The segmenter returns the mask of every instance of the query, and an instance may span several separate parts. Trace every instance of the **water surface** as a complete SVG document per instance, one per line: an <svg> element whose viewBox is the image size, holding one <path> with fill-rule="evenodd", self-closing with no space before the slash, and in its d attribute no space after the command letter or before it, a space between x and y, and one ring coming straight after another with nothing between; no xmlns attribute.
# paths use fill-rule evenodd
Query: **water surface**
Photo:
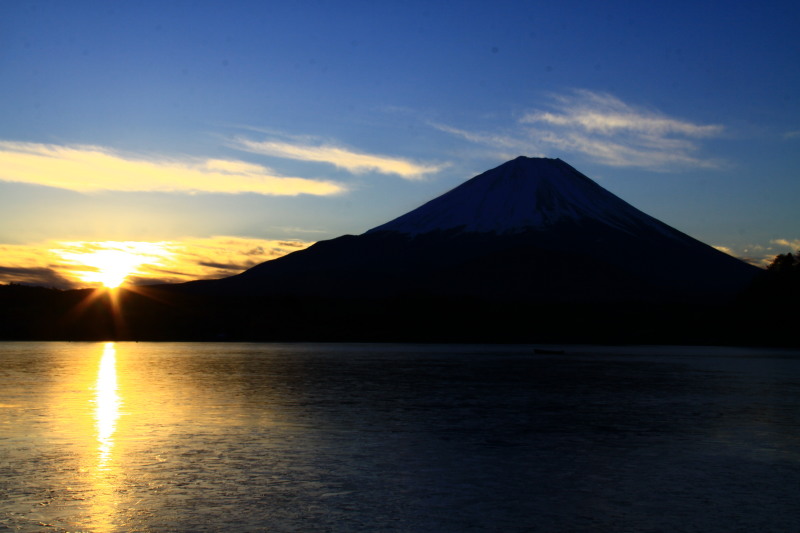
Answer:
<svg viewBox="0 0 800 533"><path fill-rule="evenodd" d="M704 531L795 531L800 516L800 355L786 351L726 348L569 346L564 355L535 354L532 346L373 345L136 343L0 343L0 531Z"/></svg>

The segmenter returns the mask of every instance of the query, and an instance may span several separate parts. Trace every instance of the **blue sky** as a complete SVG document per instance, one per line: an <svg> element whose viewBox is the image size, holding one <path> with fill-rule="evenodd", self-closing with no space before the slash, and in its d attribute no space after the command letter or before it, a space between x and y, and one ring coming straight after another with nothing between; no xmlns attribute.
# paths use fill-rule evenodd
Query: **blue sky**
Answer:
<svg viewBox="0 0 800 533"><path fill-rule="evenodd" d="M795 2L654 2L84 2L3 2L0 18L0 281L44 281L67 286L77 265L52 251L71 246L91 251L115 243L161 243L173 252L173 262L139 275L142 279L224 275L313 241L366 231L517 155L559 157L638 208L707 243L754 260L800 248L800 41L797 37L800 9Z"/></svg>

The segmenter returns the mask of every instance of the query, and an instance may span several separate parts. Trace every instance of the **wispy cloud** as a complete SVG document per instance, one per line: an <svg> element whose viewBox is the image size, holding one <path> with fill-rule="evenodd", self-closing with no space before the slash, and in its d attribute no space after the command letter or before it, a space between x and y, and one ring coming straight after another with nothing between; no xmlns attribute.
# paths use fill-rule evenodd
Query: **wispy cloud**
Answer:
<svg viewBox="0 0 800 533"><path fill-rule="evenodd" d="M582 153L601 163L613 166L626 166L662 169L674 166L685 166L711 168L720 166L720 162L694 155L699 149L698 140L720 135L724 130L723 126L714 124L704 125L670 117L658 112L632 106L609 94L577 89L570 94L555 96L550 110L529 112L520 119L520 123L531 126L530 135L544 144L553 146L564 151Z"/></svg>
<svg viewBox="0 0 800 533"><path fill-rule="evenodd" d="M586 90L576 90L570 95L555 96L555 112L534 111L527 114L520 121L524 123L536 123L541 122L554 125L575 127L590 133L614 134L628 131L655 137L677 134L695 137L705 137L718 134L723 130L720 125L698 125L685 121L667 117L652 111L637 109L606 93L599 93Z"/></svg>
<svg viewBox="0 0 800 533"><path fill-rule="evenodd" d="M503 155L510 155L515 156L523 154L530 156L542 156L545 155L537 152L530 152L536 149L531 139L510 134L491 133L483 132L475 132L462 129L435 122L429 122L429 125L440 131L451 134L469 141L478 144L503 151Z"/></svg>
<svg viewBox="0 0 800 533"><path fill-rule="evenodd" d="M313 242L270 240L225 236L206 238L189 238L176 241L147 242L89 241L51 241L26 245L0 245L0 284L13 282L42 285L65 289L96 286L103 277L103 265L111 256L115 265L125 264L128 269L126 282L136 284L169 282L174 283L200 279L212 279L234 275L258 264L310 246Z"/></svg>
<svg viewBox="0 0 800 533"><path fill-rule="evenodd" d="M717 250L729 255L736 257L736 253L729 247L720 245L715 245L717 246L712 246Z"/></svg>
<svg viewBox="0 0 800 533"><path fill-rule="evenodd" d="M788 252L795 252L800 250L800 239L786 239L782 238L770 240L768 244L753 244L741 245L734 248L726 246L713 246L718 250L738 258L753 265L764 268L770 265L778 254L782 254Z"/></svg>
<svg viewBox="0 0 800 533"><path fill-rule="evenodd" d="M770 264L775 254L770 252L771 248L760 245L749 245L742 247L732 248L727 246L717 245L712 246L717 250L739 259L754 266L764 268Z"/></svg>
<svg viewBox="0 0 800 533"><path fill-rule="evenodd" d="M330 181L280 176L263 166L236 160L185 158L180 159L135 157L121 154L106 148L95 146L67 146L47 144L0 141L0 180L61 188L81 192L109 191L138 192L147 191L225 193L253 193L267 195L329 195L343 192L343 186Z"/></svg>
<svg viewBox="0 0 800 533"><path fill-rule="evenodd" d="M556 152L580 154L598 163L618 167L633 167L661 170L683 167L716 168L723 164L719 161L699 155L702 140L722 135L724 126L713 124L698 124L627 104L612 95L585 90L577 90L564 95L554 95L546 109L529 111L516 120L515 130L502 133L473 132L447 125L430 123L437 129L506 154L511 150L517 155L552 154Z"/></svg>
<svg viewBox="0 0 800 533"><path fill-rule="evenodd" d="M30 266L26 267L24 266L16 267L0 266L0 283L22 283L46 287L52 287L64 289L74 287L74 282L62 276L54 269L48 267Z"/></svg>
<svg viewBox="0 0 800 533"><path fill-rule="evenodd" d="M707 168L717 168L720 162L700 159L689 154L696 149L692 143L675 139L663 139L657 142L649 142L644 139L635 140L620 138L614 139L582 134L578 132L551 132L541 131L539 137L540 141L562 151L584 154L595 161L609 166L646 168L660 170L680 166Z"/></svg>
<svg viewBox="0 0 800 533"><path fill-rule="evenodd" d="M772 243L790 250L795 251L800 250L800 239L776 239L771 241Z"/></svg>
<svg viewBox="0 0 800 533"><path fill-rule="evenodd" d="M317 144L307 141L290 142L275 140L256 141L242 137L237 137L231 142L234 148L258 154L304 161L328 163L356 174L371 172L376 172L384 174L392 174L411 180L422 179L425 175L438 172L447 166L446 164L427 164L417 163L403 158L363 153L328 144Z"/></svg>

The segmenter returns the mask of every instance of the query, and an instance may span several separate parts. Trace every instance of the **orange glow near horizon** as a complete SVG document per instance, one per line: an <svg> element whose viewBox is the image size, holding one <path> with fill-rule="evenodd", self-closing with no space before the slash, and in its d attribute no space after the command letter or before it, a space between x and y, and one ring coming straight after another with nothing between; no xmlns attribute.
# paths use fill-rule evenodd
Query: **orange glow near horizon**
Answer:
<svg viewBox="0 0 800 533"><path fill-rule="evenodd" d="M76 259L88 266L95 267L98 271L88 271L81 276L84 282L100 282L105 288L112 289L119 287L126 279L131 274L132 274L142 261L140 258L127 252L112 250L104 250L85 255Z"/></svg>
<svg viewBox="0 0 800 533"><path fill-rule="evenodd" d="M314 242L291 240L274 240L228 236L194 237L168 241L65 241L55 240L25 245L0 245L0 268L0 283L20 283L69 289L130 287L155 283L179 283L199 279L215 279L237 274L255 265L308 247Z"/></svg>
<svg viewBox="0 0 800 533"><path fill-rule="evenodd" d="M106 243L90 243L96 246L90 248L79 246L83 243L67 243L74 245L69 249L55 251L60 257L73 265L73 274L83 282L93 284L99 284L108 289L114 289L122 285L131 276L139 274L139 268L146 264L156 265L173 254L161 243L125 242L108 242ZM97 244L105 245L98 249Z"/></svg>

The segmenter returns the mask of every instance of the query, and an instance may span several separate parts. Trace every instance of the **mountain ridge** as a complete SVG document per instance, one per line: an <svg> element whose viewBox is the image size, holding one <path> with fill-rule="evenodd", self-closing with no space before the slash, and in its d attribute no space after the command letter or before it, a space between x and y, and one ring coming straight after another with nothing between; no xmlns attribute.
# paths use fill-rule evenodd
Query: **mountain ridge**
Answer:
<svg viewBox="0 0 800 533"><path fill-rule="evenodd" d="M469 180L416 209L358 235L347 235L314 244L306 249L256 266L238 275L219 280L191 283L192 290L233 291L290 296L381 298L420 294L438 297L470 296L504 301L526 299L542 302L618 301L683 301L730 297L754 276L757 269L721 252L651 217L609 192L560 159L519 157Z"/></svg>
<svg viewBox="0 0 800 533"><path fill-rule="evenodd" d="M787 338L789 314L773 326L753 300L736 298L760 271L670 227L621 200L562 161L522 157L489 170L408 213L358 235L344 235L255 266L233 277L180 284L143 286L112 292L36 290L8 287L0 292L0 338L52 340L172 340L450 342L531 342L679 344L761 342Z"/></svg>

